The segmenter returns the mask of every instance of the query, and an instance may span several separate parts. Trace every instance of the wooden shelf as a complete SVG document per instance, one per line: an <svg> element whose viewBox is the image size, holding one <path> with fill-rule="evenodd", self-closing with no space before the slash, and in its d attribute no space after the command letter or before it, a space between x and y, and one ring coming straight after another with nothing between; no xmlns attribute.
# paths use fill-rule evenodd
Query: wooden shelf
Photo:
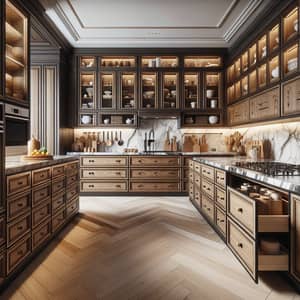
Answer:
<svg viewBox="0 0 300 300"><path fill-rule="evenodd" d="M11 57L6 55L6 71L9 73L13 73L20 70L24 69L24 64L15 59Z"/></svg>
<svg viewBox="0 0 300 300"><path fill-rule="evenodd" d="M6 30L6 43L12 45L18 42L23 40L23 34L20 32L14 27L9 23L7 22L5 22Z"/></svg>

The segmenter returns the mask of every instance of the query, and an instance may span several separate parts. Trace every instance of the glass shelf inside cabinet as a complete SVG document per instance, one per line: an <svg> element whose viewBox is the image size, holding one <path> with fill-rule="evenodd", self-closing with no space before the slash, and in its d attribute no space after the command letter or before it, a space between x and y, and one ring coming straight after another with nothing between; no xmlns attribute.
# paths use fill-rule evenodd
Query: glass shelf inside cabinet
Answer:
<svg viewBox="0 0 300 300"><path fill-rule="evenodd" d="M261 88L265 86L266 84L266 79L267 75L266 68L266 64L261 65L258 69L258 84L259 88Z"/></svg>
<svg viewBox="0 0 300 300"><path fill-rule="evenodd" d="M258 50L259 60L261 60L265 58L266 58L267 54L267 39L266 35L262 36L258 41Z"/></svg>
<svg viewBox="0 0 300 300"><path fill-rule="evenodd" d="M198 108L199 104L198 102L199 96L199 89L198 85L199 81L199 74L197 73L185 73L184 76L184 105L186 109L194 109Z"/></svg>
<svg viewBox="0 0 300 300"><path fill-rule="evenodd" d="M96 65L96 58L93 56L81 56L80 59L80 67L83 68L94 68Z"/></svg>
<svg viewBox="0 0 300 300"><path fill-rule="evenodd" d="M149 73L142 73L142 108L148 108L146 109L156 108L157 106L157 73L153 72Z"/></svg>
<svg viewBox="0 0 300 300"><path fill-rule="evenodd" d="M191 68L195 67L197 68L201 68L218 67L222 66L222 62L221 57L217 56L186 56L184 59L184 67Z"/></svg>
<svg viewBox="0 0 300 300"><path fill-rule="evenodd" d="M254 45L252 45L249 49L249 67L251 67L255 65L257 61L257 48L255 43Z"/></svg>
<svg viewBox="0 0 300 300"><path fill-rule="evenodd" d="M273 82L279 80L280 74L279 57L280 56L276 56L269 60L269 77L271 82Z"/></svg>
<svg viewBox="0 0 300 300"><path fill-rule="evenodd" d="M143 56L142 59L142 67L145 68L174 68L178 67L179 63L178 64L179 60L177 56Z"/></svg>
<svg viewBox="0 0 300 300"><path fill-rule="evenodd" d="M102 57L101 58L101 67L116 68L128 68L135 67L136 65L136 58L133 56L104 56Z"/></svg>
<svg viewBox="0 0 300 300"><path fill-rule="evenodd" d="M248 51L246 51L242 56L242 71L245 72L248 70Z"/></svg>
<svg viewBox="0 0 300 300"><path fill-rule="evenodd" d="M254 93L256 91L257 87L257 71L256 70L252 71L249 75L249 89L250 93Z"/></svg>
<svg viewBox="0 0 300 300"><path fill-rule="evenodd" d="M284 15L283 22L283 37L284 43L285 43L293 38L297 36L298 32L298 7L295 7L294 9L285 16Z"/></svg>
<svg viewBox="0 0 300 300"><path fill-rule="evenodd" d="M205 88L205 92L206 104L207 108L216 109L219 107L220 97L219 99L221 92L221 73L217 72L206 72L205 75L205 84L206 84Z"/></svg>
<svg viewBox="0 0 300 300"><path fill-rule="evenodd" d="M279 24L276 24L269 32L269 51L270 53L279 49L280 38L279 37Z"/></svg>
<svg viewBox="0 0 300 300"><path fill-rule="evenodd" d="M298 49L299 47L297 43L286 50L285 49L283 57L284 61L284 74L287 75L296 71L297 71L298 67Z"/></svg>
<svg viewBox="0 0 300 300"><path fill-rule="evenodd" d="M6 36L5 45L6 49L5 58L5 78L6 82L5 89L5 94L16 99L25 100L27 92L27 78L26 74L27 70L27 24L28 20L19 10L8 1L6 1L6 17L5 28Z"/></svg>
<svg viewBox="0 0 300 300"><path fill-rule="evenodd" d="M101 108L108 109L114 108L115 104L115 77L113 72L111 73L108 72L104 73L101 72L100 75L101 92L100 97L100 102Z"/></svg>
<svg viewBox="0 0 300 300"><path fill-rule="evenodd" d="M173 108L171 109L179 108L178 105L178 73L163 73L163 108Z"/></svg>
<svg viewBox="0 0 300 300"><path fill-rule="evenodd" d="M242 78L241 83L242 96L246 96L247 95L249 91L248 76L246 76Z"/></svg>
<svg viewBox="0 0 300 300"><path fill-rule="evenodd" d="M128 109L132 109L136 108L136 73L132 72L121 73L121 108Z"/></svg>
<svg viewBox="0 0 300 300"><path fill-rule="evenodd" d="M235 74L237 78L241 75L241 59L239 58L235 61L234 66L235 64Z"/></svg>
<svg viewBox="0 0 300 300"><path fill-rule="evenodd" d="M81 72L80 75L81 103L81 109L94 109L95 107L95 73L93 72Z"/></svg>

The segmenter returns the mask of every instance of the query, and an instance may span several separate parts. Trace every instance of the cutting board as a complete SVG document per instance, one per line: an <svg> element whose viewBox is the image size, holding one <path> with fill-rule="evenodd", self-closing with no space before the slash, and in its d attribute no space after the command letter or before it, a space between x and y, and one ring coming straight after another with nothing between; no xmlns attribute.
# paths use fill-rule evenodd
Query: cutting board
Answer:
<svg viewBox="0 0 300 300"><path fill-rule="evenodd" d="M183 148L183 152L193 152L193 141L191 136L186 136L184 137Z"/></svg>

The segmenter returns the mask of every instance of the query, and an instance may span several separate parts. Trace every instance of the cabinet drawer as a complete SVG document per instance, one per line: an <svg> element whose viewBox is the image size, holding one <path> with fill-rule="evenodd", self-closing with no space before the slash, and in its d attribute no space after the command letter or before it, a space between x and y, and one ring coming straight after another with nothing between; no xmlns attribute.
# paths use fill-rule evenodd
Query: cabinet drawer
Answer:
<svg viewBox="0 0 300 300"><path fill-rule="evenodd" d="M60 208L64 207L65 201L65 196L64 192L61 192L52 197L52 211L54 215Z"/></svg>
<svg viewBox="0 0 300 300"><path fill-rule="evenodd" d="M249 122L250 107L249 106L249 100L245 100L237 104L231 105L229 106L227 110L228 114L228 119L229 125L233 125L244 124Z"/></svg>
<svg viewBox="0 0 300 300"><path fill-rule="evenodd" d="M52 194L54 194L58 192L63 191L65 187L65 178L63 177L61 177L59 178L54 181L53 180L52 187Z"/></svg>
<svg viewBox="0 0 300 300"><path fill-rule="evenodd" d="M5 243L6 239L6 223L7 225L6 221L5 216L4 214L0 216L0 246L1 246Z"/></svg>
<svg viewBox="0 0 300 300"><path fill-rule="evenodd" d="M228 186L228 214L238 222L251 236L255 237L256 227L255 215L256 211L256 205L255 201L233 189Z"/></svg>
<svg viewBox="0 0 300 300"><path fill-rule="evenodd" d="M29 232L30 232L31 228L31 214L29 213L23 217L18 219L12 223L7 224L7 246L11 246L14 243L24 235Z"/></svg>
<svg viewBox="0 0 300 300"><path fill-rule="evenodd" d="M127 185L127 181L114 182L110 181L81 181L80 186L81 184L81 191L84 192L127 192L128 188Z"/></svg>
<svg viewBox="0 0 300 300"><path fill-rule="evenodd" d="M76 162L67 163L65 166L65 172L66 176L71 176L79 173L79 162L76 161Z"/></svg>
<svg viewBox="0 0 300 300"><path fill-rule="evenodd" d="M12 175L7 177L7 195L16 194L14 193L22 192L26 189L29 189L31 186L31 173L29 172L25 172L27 173L16 174L18 175Z"/></svg>
<svg viewBox="0 0 300 300"><path fill-rule="evenodd" d="M287 83L282 85L283 93L282 92L283 96L282 103L283 101L282 108L282 112L284 116L292 115L300 113L300 79L299 77L296 79L292 80Z"/></svg>
<svg viewBox="0 0 300 300"><path fill-rule="evenodd" d="M189 167L190 157L182 157L182 166L185 167Z"/></svg>
<svg viewBox="0 0 300 300"><path fill-rule="evenodd" d="M216 217L215 215L216 224L219 230L223 235L225 238L226 234L226 215L223 211L216 207Z"/></svg>
<svg viewBox="0 0 300 300"><path fill-rule="evenodd" d="M130 176L135 179L144 178L148 179L147 178L151 179L155 178L168 179L174 179L176 180L180 178L180 169L157 169L153 170L151 169L147 170L143 169L131 169Z"/></svg>
<svg viewBox="0 0 300 300"><path fill-rule="evenodd" d="M42 202L46 200L51 198L51 185L49 184L46 185L36 188L35 187L32 191L32 207L34 207L38 205Z"/></svg>
<svg viewBox="0 0 300 300"><path fill-rule="evenodd" d="M216 193L216 199L215 197L216 202L219 206L225 210L226 210L227 205L226 196L226 192L224 190L217 187L215 191Z"/></svg>
<svg viewBox="0 0 300 300"><path fill-rule="evenodd" d="M52 178L57 178L55 177L63 176L65 172L65 168L64 166L66 165L59 165L57 166L53 166L52 169Z"/></svg>
<svg viewBox="0 0 300 300"><path fill-rule="evenodd" d="M6 276L6 254L5 250L4 250L0 252L0 283L1 285L4 280Z"/></svg>
<svg viewBox="0 0 300 300"><path fill-rule="evenodd" d="M193 180L194 178L194 183L195 187L199 188L200 190L201 182L201 175L197 173L194 173L194 177Z"/></svg>
<svg viewBox="0 0 300 300"><path fill-rule="evenodd" d="M225 189L226 189L226 172L221 170L217 170L216 168L215 177L215 183Z"/></svg>
<svg viewBox="0 0 300 300"><path fill-rule="evenodd" d="M32 212L32 225L33 229L35 227L47 219L51 217L51 200L48 201L38 207L35 208Z"/></svg>
<svg viewBox="0 0 300 300"><path fill-rule="evenodd" d="M23 239L7 250L7 260L6 258L7 264L7 274L11 273L13 270L25 260L25 258L29 256L31 252L31 237L30 235L26 235Z"/></svg>
<svg viewBox="0 0 300 300"><path fill-rule="evenodd" d="M214 168L204 165L202 165L201 168L201 175L206 178L212 181L213 183L214 181Z"/></svg>
<svg viewBox="0 0 300 300"><path fill-rule="evenodd" d="M213 202L206 197L207 196L202 195L201 206L202 210L208 217L213 223L214 220L214 206Z"/></svg>
<svg viewBox="0 0 300 300"><path fill-rule="evenodd" d="M201 194L199 189L197 188L195 188L194 193L194 202L198 204L200 208L201 204Z"/></svg>
<svg viewBox="0 0 300 300"><path fill-rule="evenodd" d="M130 185L130 191L135 192L176 192L180 191L180 183L172 183L154 182L131 182Z"/></svg>
<svg viewBox="0 0 300 300"><path fill-rule="evenodd" d="M214 184L211 184L213 183L207 181L207 180L202 179L201 185L201 189L202 193L206 194L208 196L213 200L214 200Z"/></svg>
<svg viewBox="0 0 300 300"><path fill-rule="evenodd" d="M51 168L43 168L45 169L41 169L32 171L32 185L34 186L39 184L44 183L50 180L51 180Z"/></svg>
<svg viewBox="0 0 300 300"><path fill-rule="evenodd" d="M9 197L7 199L7 221L10 221L31 210L31 191L24 192L26 193L15 195L17 196Z"/></svg>
<svg viewBox="0 0 300 300"><path fill-rule="evenodd" d="M178 167L180 166L180 162L179 157L131 157L131 164L132 166L136 166L151 167L151 166L158 167Z"/></svg>
<svg viewBox="0 0 300 300"><path fill-rule="evenodd" d="M201 172L201 164L197 162L194 162L194 172L196 172L200 174Z"/></svg>
<svg viewBox="0 0 300 300"><path fill-rule="evenodd" d="M194 168L194 163L192 159L189 159L189 168L192 169Z"/></svg>
<svg viewBox="0 0 300 300"><path fill-rule="evenodd" d="M67 187L72 184L78 181L78 174L77 174L70 176L66 178L66 187Z"/></svg>
<svg viewBox="0 0 300 300"><path fill-rule="evenodd" d="M52 217L52 232L54 232L60 228L65 222L65 209L63 209L61 210Z"/></svg>
<svg viewBox="0 0 300 300"><path fill-rule="evenodd" d="M82 157L81 160L81 166L86 167L84 166L91 167L97 167L95 166L104 167L117 167L121 166L125 167L128 165L128 161L127 157L110 157L104 156L106 157Z"/></svg>
<svg viewBox="0 0 300 300"><path fill-rule="evenodd" d="M230 248L239 259L243 265L253 278L256 279L257 274L256 273L256 251L255 242L232 221L228 217L227 221L228 241L228 245Z"/></svg>
<svg viewBox="0 0 300 300"><path fill-rule="evenodd" d="M189 170L190 169L184 168L186 169L182 169L182 179L188 179L189 177L190 172L194 172Z"/></svg>
<svg viewBox="0 0 300 300"><path fill-rule="evenodd" d="M67 218L73 215L78 212L79 208L79 199L76 199L74 200L67 206L66 211L66 216Z"/></svg>
<svg viewBox="0 0 300 300"><path fill-rule="evenodd" d="M80 185L76 184L71 186L67 189L66 194L66 200L67 202L75 197L79 195L79 186Z"/></svg>
<svg viewBox="0 0 300 300"><path fill-rule="evenodd" d="M193 200L194 198L194 184L191 182L189 182L188 186L189 198Z"/></svg>
<svg viewBox="0 0 300 300"><path fill-rule="evenodd" d="M34 250L39 246L51 236L51 219L49 219L46 221L37 228L32 232L32 250Z"/></svg>
<svg viewBox="0 0 300 300"><path fill-rule="evenodd" d="M81 169L81 178L86 179L123 179L127 178L127 169L114 169L106 168L102 168L100 169Z"/></svg>

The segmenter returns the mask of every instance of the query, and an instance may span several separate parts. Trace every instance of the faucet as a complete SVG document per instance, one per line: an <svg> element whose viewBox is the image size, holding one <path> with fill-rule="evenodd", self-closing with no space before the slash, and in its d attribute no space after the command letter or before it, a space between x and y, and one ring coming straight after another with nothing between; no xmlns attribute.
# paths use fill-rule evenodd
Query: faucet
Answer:
<svg viewBox="0 0 300 300"><path fill-rule="evenodd" d="M154 151L154 141L155 143L154 134L154 130L153 128L149 131L148 138L148 146L150 151Z"/></svg>

